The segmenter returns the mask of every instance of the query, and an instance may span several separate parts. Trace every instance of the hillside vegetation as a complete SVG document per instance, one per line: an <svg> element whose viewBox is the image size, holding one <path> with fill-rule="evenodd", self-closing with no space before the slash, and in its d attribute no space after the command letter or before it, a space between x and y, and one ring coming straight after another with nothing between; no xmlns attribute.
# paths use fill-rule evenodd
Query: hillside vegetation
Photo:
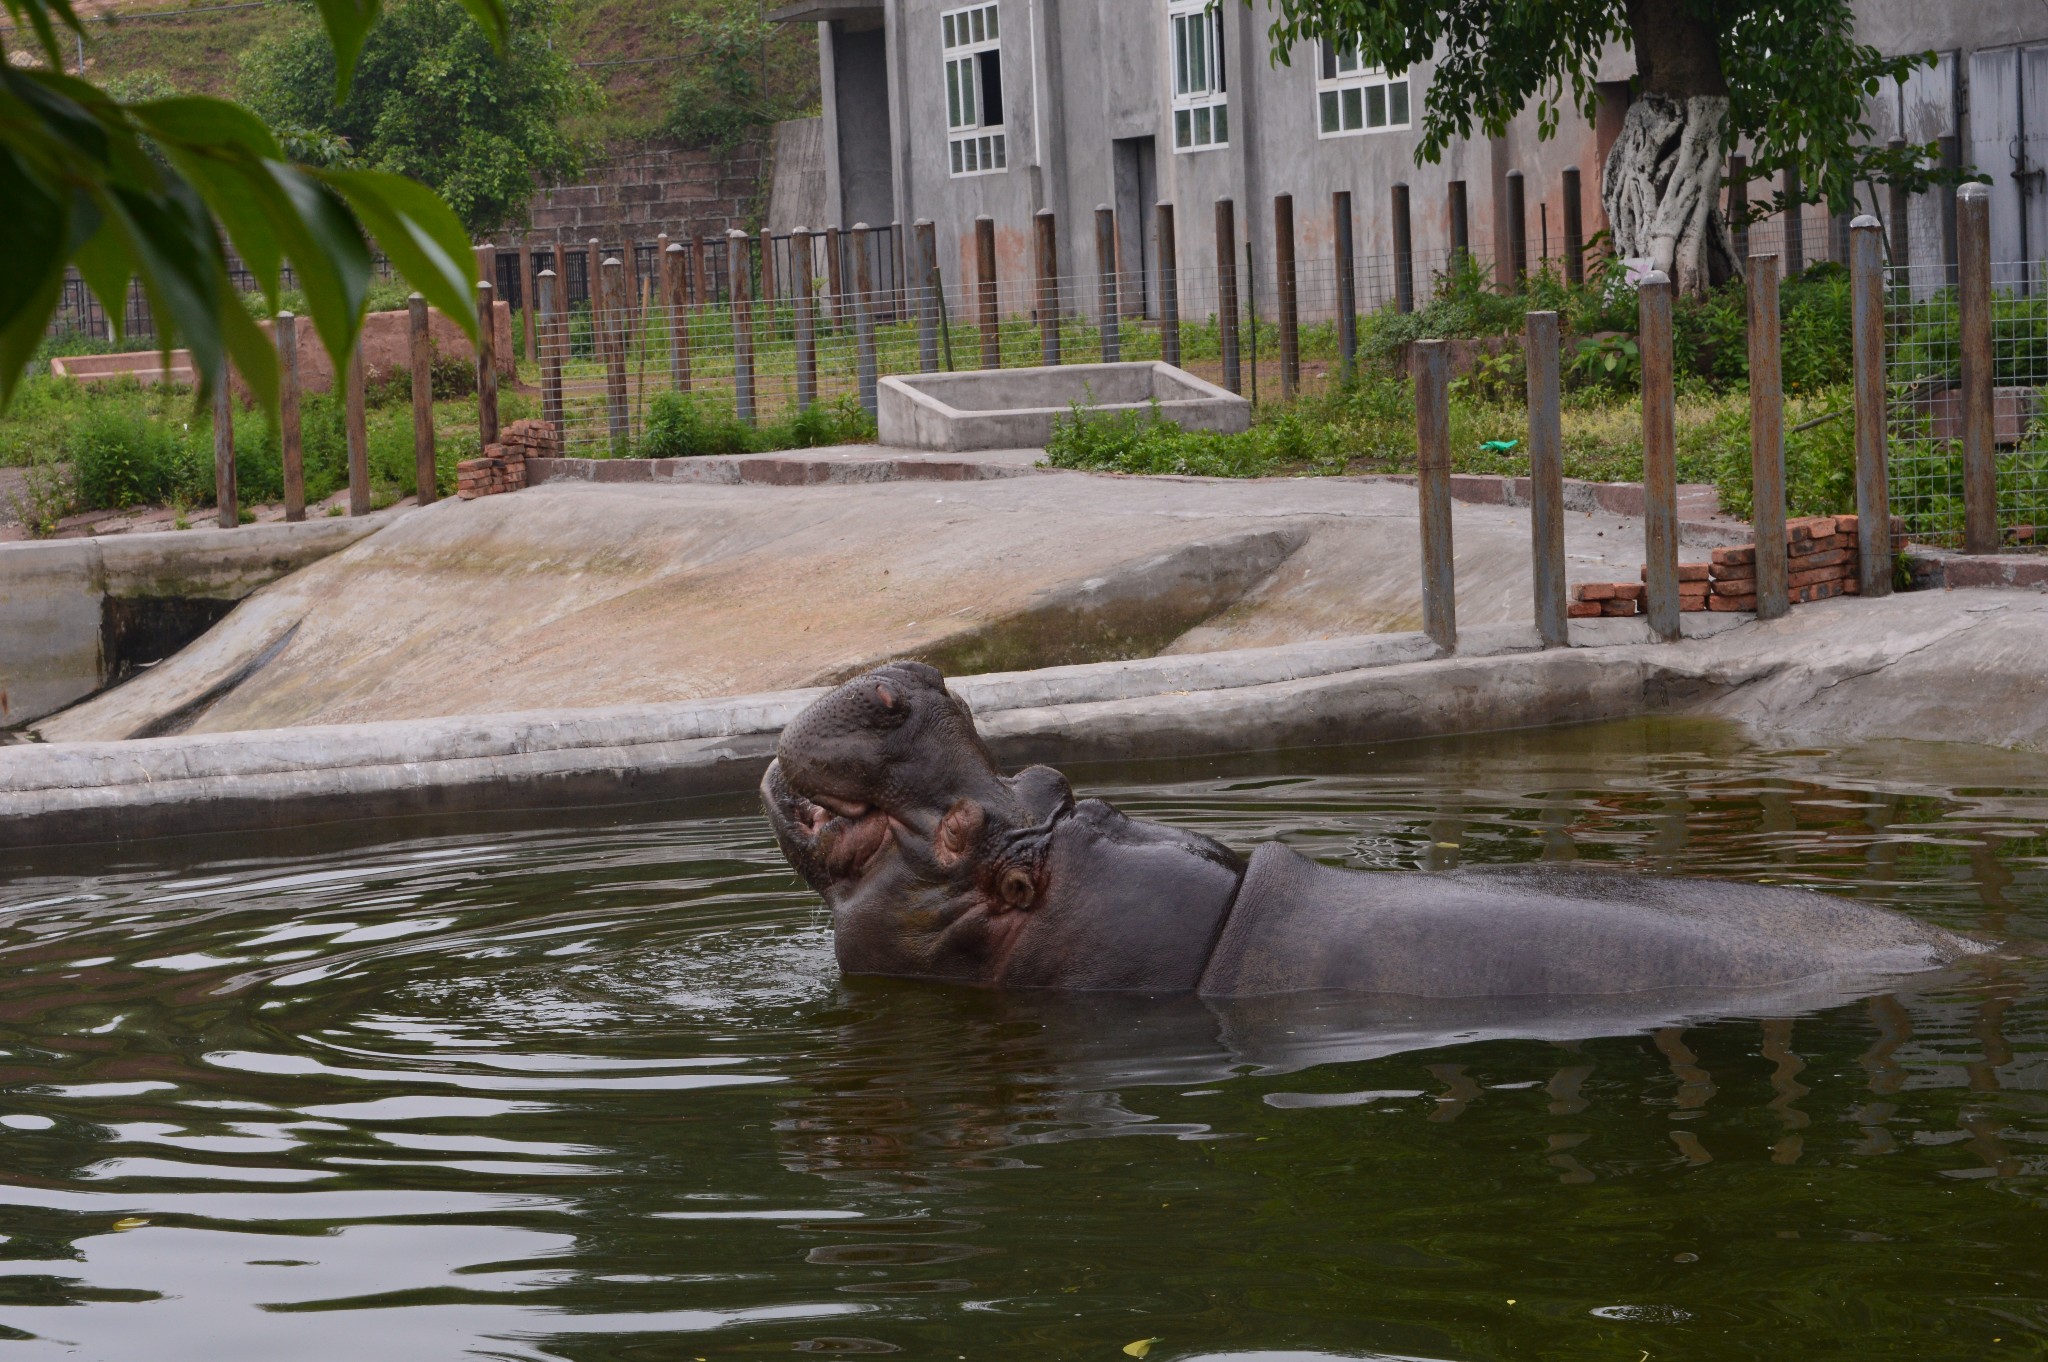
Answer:
<svg viewBox="0 0 2048 1362"><path fill-rule="evenodd" d="M561 53L580 65L606 96L601 107L575 114L562 128L574 140L599 147L661 135L675 114L676 90L710 45L760 18L759 0L578 0L558 7L554 41ZM262 0L258 3L151 4L143 0L116 0L96 8L85 53L87 72L126 96L193 92L235 98L240 92L241 58L260 42L293 26L315 22L310 8L297 0ZM780 115L801 112L815 105L817 72L813 30L805 24L765 29L744 65L761 88L764 104Z"/></svg>

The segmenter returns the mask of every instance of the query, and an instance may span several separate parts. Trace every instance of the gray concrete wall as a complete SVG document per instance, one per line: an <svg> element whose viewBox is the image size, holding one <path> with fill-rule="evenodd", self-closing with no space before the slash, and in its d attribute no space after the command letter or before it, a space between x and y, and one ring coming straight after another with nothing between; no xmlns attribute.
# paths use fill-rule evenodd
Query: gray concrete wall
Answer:
<svg viewBox="0 0 2048 1362"><path fill-rule="evenodd" d="M239 600L263 585L356 542L399 514L391 512L365 518L320 519L300 523L42 542L0 544L0 727L11 727L40 718L92 694L107 683L112 660L106 655L103 620L108 599Z"/></svg>
<svg viewBox="0 0 2048 1362"><path fill-rule="evenodd" d="M775 125L772 138L773 173L767 211L767 229L777 233L786 232L797 226L817 226L831 221L832 213L826 193L824 127L823 117L786 120Z"/></svg>

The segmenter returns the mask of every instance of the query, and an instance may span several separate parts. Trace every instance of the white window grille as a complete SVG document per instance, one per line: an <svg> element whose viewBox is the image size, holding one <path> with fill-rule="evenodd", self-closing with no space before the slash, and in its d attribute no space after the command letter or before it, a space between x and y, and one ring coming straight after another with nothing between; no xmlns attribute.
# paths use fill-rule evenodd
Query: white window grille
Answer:
<svg viewBox="0 0 2048 1362"><path fill-rule="evenodd" d="M986 3L944 13L941 17L948 116L948 157L951 176L966 176L1006 171L1007 159L998 3Z"/></svg>
<svg viewBox="0 0 2048 1362"><path fill-rule="evenodd" d="M1321 56L1317 93L1320 137L1328 137L1411 127L1410 83L1407 75L1391 76L1382 68L1366 65L1357 46L1340 46L1324 39L1320 44Z"/></svg>
<svg viewBox="0 0 2048 1362"><path fill-rule="evenodd" d="M1230 139L1223 10L1220 0L1169 0L1169 37L1173 82L1173 144L1176 151L1191 151L1227 145Z"/></svg>

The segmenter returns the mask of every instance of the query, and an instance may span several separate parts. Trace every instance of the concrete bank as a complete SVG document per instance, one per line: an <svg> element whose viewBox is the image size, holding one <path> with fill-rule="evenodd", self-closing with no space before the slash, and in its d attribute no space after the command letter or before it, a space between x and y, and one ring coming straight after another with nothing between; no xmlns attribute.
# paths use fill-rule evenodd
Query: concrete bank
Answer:
<svg viewBox="0 0 2048 1362"><path fill-rule="evenodd" d="M265 585L358 542L400 514L392 511L362 518L325 518L295 523L40 542L0 543L0 728L28 722L92 694L137 665L158 661L219 620L233 604Z"/></svg>
<svg viewBox="0 0 2048 1362"><path fill-rule="evenodd" d="M1397 635L962 678L956 682L1005 763L1187 757L1469 733L1667 713L1714 714L1793 740L1935 739L2048 750L2048 680L2036 662L2048 645L2048 600L1989 591L1824 602L1763 626L1732 616L1687 616L1687 641L1652 645L1640 620L1581 621L1573 649L1542 652L1518 625L1466 631L1461 654L1442 658L1418 635ZM569 807L745 791L759 778L781 726L818 692L810 689L688 703L0 749L0 845L34 846L423 814Z"/></svg>

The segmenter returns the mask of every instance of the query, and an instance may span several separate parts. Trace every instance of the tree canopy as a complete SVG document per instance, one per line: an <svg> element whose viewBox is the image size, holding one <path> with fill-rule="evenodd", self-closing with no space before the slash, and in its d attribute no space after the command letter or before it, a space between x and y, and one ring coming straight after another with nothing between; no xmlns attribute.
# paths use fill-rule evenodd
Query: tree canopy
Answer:
<svg viewBox="0 0 2048 1362"><path fill-rule="evenodd" d="M67 38L85 31L71 0L0 0L27 45L0 38L0 238L9 268L0 272L0 404L12 396L57 307L68 265L76 267L118 328L130 279L137 280L154 316L162 348L188 347L205 393L224 381L230 361L265 404L274 404L278 369L271 343L245 310L227 268L229 243L274 303L284 262L290 260L322 343L331 355L345 360L359 335L371 273L371 239L427 300L475 333L474 259L463 225L428 186L385 170L297 165L258 116L231 102L199 96L122 100L63 70ZM357 61L381 14L379 0L313 0L334 52L333 78L338 95L345 98ZM457 0L493 43L504 44L511 22L503 0Z"/></svg>
<svg viewBox="0 0 2048 1362"><path fill-rule="evenodd" d="M1270 34L1282 53L1299 41L1323 38L1361 43L1367 61L1400 71L1434 58L1436 64L1424 101L1419 159L1438 160L1453 139L1500 134L1524 109L1534 105L1545 136L1555 131L1561 111L1574 107L1591 119L1599 101L1595 85L1602 50L1612 41L1624 41L1636 52L1642 91L1675 97L1722 96L1728 100L1722 150L1745 147L1751 178L1768 179L1796 165L1808 200L1826 199L1838 212L1850 208L1856 183L1872 180L1926 187L1939 151L1930 144L1898 152L1873 144L1864 104L1886 78L1901 78L1933 60L1932 52L1888 58L1855 37L1850 0L1550 0L1506 5L1494 0L1268 0L1277 11ZM1783 207L1775 195L1760 202L1759 212Z"/></svg>
<svg viewBox="0 0 2048 1362"><path fill-rule="evenodd" d="M399 0L365 41L345 99L334 100L337 53L317 24L303 23L256 47L244 60L241 95L290 144L305 145L309 135L339 140L355 164L416 179L437 191L473 233L522 219L536 179L569 179L581 172L580 150L563 128L567 115L596 106L597 88L549 40L553 24L553 0L506 0L510 31L501 49L470 21L453 0Z"/></svg>

